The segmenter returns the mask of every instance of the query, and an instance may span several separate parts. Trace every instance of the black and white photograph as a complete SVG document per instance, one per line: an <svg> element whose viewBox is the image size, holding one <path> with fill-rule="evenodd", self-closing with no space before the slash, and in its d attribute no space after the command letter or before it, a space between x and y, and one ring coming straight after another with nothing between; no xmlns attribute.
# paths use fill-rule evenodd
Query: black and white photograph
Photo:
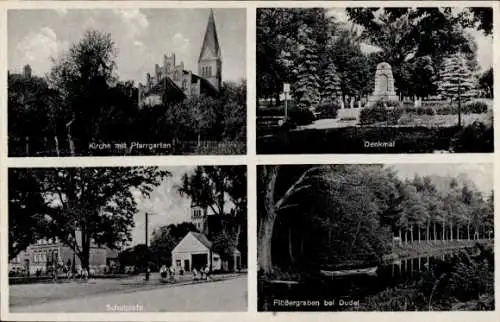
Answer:
<svg viewBox="0 0 500 322"><path fill-rule="evenodd" d="M258 220L257 253L258 269L258 311L495 311L494 282L494 220L493 163L410 163L406 164L262 165L257 168L258 183L257 216Z"/></svg>
<svg viewBox="0 0 500 322"><path fill-rule="evenodd" d="M493 153L493 7L338 7L333 8L257 8L256 35L256 114L257 154L385 153Z"/></svg>
<svg viewBox="0 0 500 322"><path fill-rule="evenodd" d="M93 313L97 312L118 313L163 312L247 312L247 166L172 166L166 167L24 168L10 168L8 175L8 257L9 305L10 313Z"/></svg>
<svg viewBox="0 0 500 322"><path fill-rule="evenodd" d="M8 40L8 152L10 157L156 155L225 155L246 154L246 10L235 8L128 8L110 9L11 9L7 11Z"/></svg>

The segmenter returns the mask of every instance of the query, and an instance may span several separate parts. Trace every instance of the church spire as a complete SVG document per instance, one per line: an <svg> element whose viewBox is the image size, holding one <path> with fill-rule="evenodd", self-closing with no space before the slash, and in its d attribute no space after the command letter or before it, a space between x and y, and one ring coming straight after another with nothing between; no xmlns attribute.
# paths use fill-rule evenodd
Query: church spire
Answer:
<svg viewBox="0 0 500 322"><path fill-rule="evenodd" d="M208 58L213 59L221 59L221 53L217 34L213 9L210 9L210 13L201 49L199 58L199 62L203 60Z"/></svg>

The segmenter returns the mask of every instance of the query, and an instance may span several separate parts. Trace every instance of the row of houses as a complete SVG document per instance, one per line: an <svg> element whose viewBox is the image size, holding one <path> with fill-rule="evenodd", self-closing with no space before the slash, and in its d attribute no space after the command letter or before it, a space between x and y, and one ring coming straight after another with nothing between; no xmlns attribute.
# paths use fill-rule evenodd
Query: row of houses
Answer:
<svg viewBox="0 0 500 322"><path fill-rule="evenodd" d="M199 270L208 266L211 271L239 271L242 267L241 252L236 248L229 251L233 254L227 259L223 260L220 254L214 251L214 243L208 239L209 229L220 230L221 226L220 220L215 220L217 216L210 216L207 211L195 206L191 206L191 221L198 230L187 233L171 252L171 263L177 271L190 272L194 269ZM39 240L9 262L9 272L17 272L23 275L34 275L38 273L43 274L47 273L49 263L72 267L74 262L77 272L81 267L80 260L73 250L56 237ZM119 265L117 251L91 243L89 262L89 268L99 274L105 273L110 267Z"/></svg>

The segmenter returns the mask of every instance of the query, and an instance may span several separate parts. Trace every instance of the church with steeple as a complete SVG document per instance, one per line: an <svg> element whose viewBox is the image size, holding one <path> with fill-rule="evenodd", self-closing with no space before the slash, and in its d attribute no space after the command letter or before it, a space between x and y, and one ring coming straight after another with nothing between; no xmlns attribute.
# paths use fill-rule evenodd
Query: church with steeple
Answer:
<svg viewBox="0 0 500 322"><path fill-rule="evenodd" d="M138 99L139 107L159 105L164 101L178 102L190 97L194 97L202 95L215 96L221 87L222 81L221 77L222 71L222 57L216 27L214 12L210 9L208 21L202 43L198 61L198 69L197 73L184 69L184 63L176 61L176 53L164 54L162 66L156 64L154 70L154 74L147 73L145 83L139 83Z"/></svg>

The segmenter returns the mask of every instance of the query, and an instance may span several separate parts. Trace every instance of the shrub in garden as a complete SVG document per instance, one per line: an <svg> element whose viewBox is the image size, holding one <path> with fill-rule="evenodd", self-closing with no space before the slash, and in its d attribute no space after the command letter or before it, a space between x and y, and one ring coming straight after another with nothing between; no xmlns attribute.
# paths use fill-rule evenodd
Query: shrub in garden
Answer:
<svg viewBox="0 0 500 322"><path fill-rule="evenodd" d="M456 134L452 139L450 143L451 149L455 152L493 152L493 125L485 125L483 122L476 121L470 125L465 127Z"/></svg>
<svg viewBox="0 0 500 322"><path fill-rule="evenodd" d="M485 102L477 101L467 102L463 107L461 111L465 114L473 113L478 114L486 113L488 110L488 106Z"/></svg>
<svg viewBox="0 0 500 322"><path fill-rule="evenodd" d="M403 108L403 103L399 101L393 100L385 100L381 99L383 100L379 100L374 104L373 108L374 107L384 108L385 106L390 107L399 108Z"/></svg>
<svg viewBox="0 0 500 322"><path fill-rule="evenodd" d="M382 122L386 122L391 125L396 124L403 113L403 109L399 108L394 108L392 109L381 107L374 106L376 107L362 109L360 113L360 123L364 125Z"/></svg>
<svg viewBox="0 0 500 322"><path fill-rule="evenodd" d="M297 108L298 109L294 109L290 110L288 114L290 119L296 124L299 125L306 125L310 124L315 120L315 116L314 115L310 110Z"/></svg>
<svg viewBox="0 0 500 322"><path fill-rule="evenodd" d="M406 107L404 110L405 113L407 113L419 115L436 115L436 112L434 108L430 106L426 106L428 107Z"/></svg>
<svg viewBox="0 0 500 322"><path fill-rule="evenodd" d="M316 109L316 111L320 113L320 118L337 118L338 110L341 107L337 104L333 103L327 103L319 105Z"/></svg>

